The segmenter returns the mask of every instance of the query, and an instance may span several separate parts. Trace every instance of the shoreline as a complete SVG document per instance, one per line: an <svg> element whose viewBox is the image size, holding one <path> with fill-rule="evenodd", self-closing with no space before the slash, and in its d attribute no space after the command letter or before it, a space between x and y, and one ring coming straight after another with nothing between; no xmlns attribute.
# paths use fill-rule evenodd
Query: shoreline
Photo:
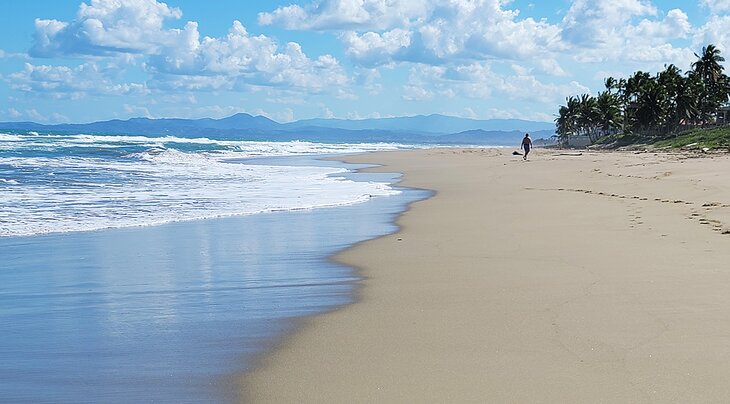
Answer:
<svg viewBox="0 0 730 404"><path fill-rule="evenodd" d="M378 217L384 217L380 233L340 247L333 252L323 257L321 262L345 268L350 271L354 279L346 282L352 289L348 294L348 301L333 305L328 305L326 309L311 314L301 315L287 319L287 331L276 335L266 343L266 348L247 358L248 368L242 372L228 375L222 379L221 385L234 386L222 390L231 392L225 396L242 398L236 386L240 386L240 378L263 367L269 356L285 347L290 339L295 337L300 331L311 326L311 322L315 319L344 309L359 302L362 285L364 278L359 268L343 261L339 257L348 251L371 241L396 234L400 231L398 220L402 215L410 210L413 204L424 201L435 195L434 191L428 189L408 186L403 185L403 174L388 169L388 166L372 163L362 157L384 152L364 152L355 154L348 154L328 155L316 159L320 161L338 163L362 167L347 167L351 172L344 175L345 178L370 174L382 174L390 176L389 185L394 189L398 189L403 193L409 193L414 195L407 196L402 194L391 196L378 196L379 199L388 198L398 198L404 200L394 205L400 207L389 212L378 211ZM348 205L328 207L323 209L339 209L361 205L372 204L372 200ZM391 226L394 230L386 229Z"/></svg>
<svg viewBox="0 0 730 404"><path fill-rule="evenodd" d="M356 269L362 278L357 287L357 302L332 312L303 319L302 326L259 363L260 367L240 378L240 395L245 402L345 402L623 401L711 401L729 398L730 322L718 308L730 305L723 286L730 283L728 236L730 191L722 177L730 166L728 156L685 160L681 156L623 153L587 153L566 156L540 149L529 163L517 161L500 149L433 149L346 156L344 161L382 164L373 170L405 173L399 186L434 189L433 197L413 203L396 221L399 232L360 243L333 258Z"/></svg>
<svg viewBox="0 0 730 404"><path fill-rule="evenodd" d="M299 318L326 311L352 301L357 277L352 268L332 262L328 257L361 240L370 239L395 230L392 221L408 201L420 195L409 190L389 198L371 198L365 202L327 208L295 210L175 222L159 225L0 238L5 263L0 274L0 318L6 326L0 334L7 347L0 369L0 393L11 401L102 401L109 397L126 397L130 400L183 401L236 401L235 374L251 368L258 357L295 328ZM395 174L362 174L344 171L335 175L355 181L391 183ZM294 164L310 164L311 157L296 157ZM346 167L343 163L322 164Z"/></svg>

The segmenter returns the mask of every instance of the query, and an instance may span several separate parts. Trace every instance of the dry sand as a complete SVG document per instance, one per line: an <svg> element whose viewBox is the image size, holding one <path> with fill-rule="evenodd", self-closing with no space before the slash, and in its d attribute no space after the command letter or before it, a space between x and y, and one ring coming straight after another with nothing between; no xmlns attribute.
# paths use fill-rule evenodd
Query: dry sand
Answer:
<svg viewBox="0 0 730 404"><path fill-rule="evenodd" d="M405 172L404 185L435 190L436 196L417 203L398 219L401 232L358 245L335 258L359 269L363 277L357 303L305 321L301 330L289 338L253 372L240 379L243 401L276 403L449 402L730 402L730 233L730 155L696 158L662 154L587 153L568 155L539 149L527 163L505 151L439 149L361 155L347 160L386 164L381 170Z"/></svg>

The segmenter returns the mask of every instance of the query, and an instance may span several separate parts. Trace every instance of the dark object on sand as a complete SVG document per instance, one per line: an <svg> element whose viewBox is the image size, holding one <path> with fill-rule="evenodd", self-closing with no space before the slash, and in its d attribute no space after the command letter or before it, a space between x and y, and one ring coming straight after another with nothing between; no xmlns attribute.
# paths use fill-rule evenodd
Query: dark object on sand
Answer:
<svg viewBox="0 0 730 404"><path fill-rule="evenodd" d="M512 155L517 155L522 156L522 153L518 151L513 151Z"/></svg>

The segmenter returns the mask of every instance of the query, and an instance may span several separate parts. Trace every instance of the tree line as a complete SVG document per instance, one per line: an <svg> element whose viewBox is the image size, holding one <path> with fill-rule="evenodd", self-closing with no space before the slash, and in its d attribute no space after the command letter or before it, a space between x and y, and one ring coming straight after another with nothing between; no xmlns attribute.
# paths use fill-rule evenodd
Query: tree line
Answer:
<svg viewBox="0 0 730 404"><path fill-rule="evenodd" d="M604 80L605 90L594 96L587 94L567 97L565 105L560 106L558 116L555 120L557 137L564 142L571 136L586 135L593 142L608 134L629 133L644 136L655 136L671 134L689 127L714 123L718 109L727 103L730 96L730 78L724 74L724 68L720 63L725 60L717 48L711 44L703 47L701 55L695 54L697 59L685 74L673 64L666 66L664 70L654 75L639 70L629 77L616 79L610 76Z"/></svg>

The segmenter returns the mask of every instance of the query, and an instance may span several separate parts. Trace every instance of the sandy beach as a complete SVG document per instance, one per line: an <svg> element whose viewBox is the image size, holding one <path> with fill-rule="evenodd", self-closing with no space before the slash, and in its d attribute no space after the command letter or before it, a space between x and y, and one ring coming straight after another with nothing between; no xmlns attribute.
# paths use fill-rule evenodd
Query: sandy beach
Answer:
<svg viewBox="0 0 730 404"><path fill-rule="evenodd" d="M242 401L276 403L439 402L730 402L730 180L730 155L691 158L677 154L536 151L528 163L502 149L437 149L367 154L351 157L347 161L384 164L376 170L404 173L403 185L436 191L434 197L416 203L397 220L400 232L360 244L334 258L359 269L361 277L357 302L330 313L305 319L300 330L285 340L274 353L262 359L258 370L240 377Z"/></svg>

